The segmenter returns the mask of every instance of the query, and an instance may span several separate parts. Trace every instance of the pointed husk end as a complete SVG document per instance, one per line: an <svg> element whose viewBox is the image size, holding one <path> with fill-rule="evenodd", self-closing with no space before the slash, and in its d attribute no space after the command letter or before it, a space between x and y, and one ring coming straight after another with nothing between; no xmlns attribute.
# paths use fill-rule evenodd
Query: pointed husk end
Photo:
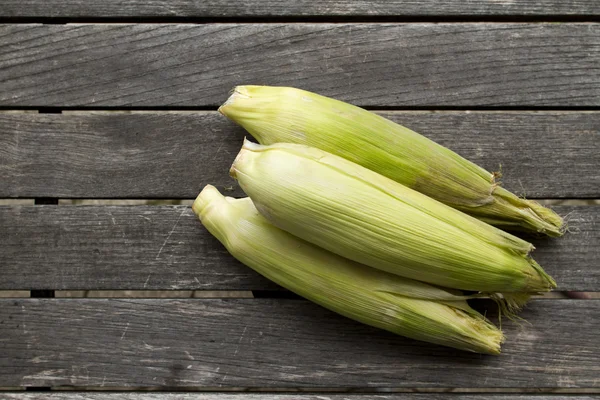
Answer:
<svg viewBox="0 0 600 400"><path fill-rule="evenodd" d="M486 337L487 347L487 352L483 352L486 354L495 355L501 355L501 344L505 342L505 337L501 330L497 329L494 325L494 329L489 329L484 333Z"/></svg>
<svg viewBox="0 0 600 400"><path fill-rule="evenodd" d="M519 197L498 185L494 190L492 194L495 200L493 204L484 207L494 214L499 216L499 220L491 222L500 227L504 227L511 229L548 235L552 237L560 237L566 232L566 225L562 217L549 208L545 207L537 202ZM502 215L509 216L503 225ZM518 224L514 223L518 220Z"/></svg>
<svg viewBox="0 0 600 400"><path fill-rule="evenodd" d="M224 198L217 188L212 185L206 185L194 201L192 207L193 212L200 218L203 215L206 208L209 205L215 200Z"/></svg>
<svg viewBox="0 0 600 400"><path fill-rule="evenodd" d="M471 315L476 319L471 322L474 329L477 333L475 345L477 346L475 351L486 354L493 355L499 355L501 352L501 345L505 342L505 337L502 331L483 316L474 310L473 312L477 314Z"/></svg>
<svg viewBox="0 0 600 400"><path fill-rule="evenodd" d="M252 157L252 153L260 151L266 147L250 141L246 138L244 138L243 146L242 147L231 166L229 171L229 175L233 178L237 180L239 170L239 166L246 162L249 157Z"/></svg>
<svg viewBox="0 0 600 400"><path fill-rule="evenodd" d="M534 273L530 280L530 285L528 289L533 292L546 292L556 288L557 286L556 281L548 274L544 270L534 259L528 256L527 260L534 271Z"/></svg>
<svg viewBox="0 0 600 400"><path fill-rule="evenodd" d="M217 109L223 115L229 117L229 113L234 106L236 102L241 99L247 99L251 98L250 90L253 86L236 86L230 93L230 95L226 101Z"/></svg>

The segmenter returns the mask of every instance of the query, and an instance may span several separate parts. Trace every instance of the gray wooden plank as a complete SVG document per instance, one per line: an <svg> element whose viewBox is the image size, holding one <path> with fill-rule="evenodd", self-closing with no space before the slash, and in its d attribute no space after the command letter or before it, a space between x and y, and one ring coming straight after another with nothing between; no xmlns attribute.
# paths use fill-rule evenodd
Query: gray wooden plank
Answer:
<svg viewBox="0 0 600 400"><path fill-rule="evenodd" d="M42 208L0 207L0 225L3 231L0 255L0 290L15 287L85 290L100 289L162 290L193 288L200 290L230 290L277 289L278 287L231 257L220 243L204 229L189 207L149 206L90 206L75 207L37 206ZM23 266L29 271L24 274Z"/></svg>
<svg viewBox="0 0 600 400"><path fill-rule="evenodd" d="M0 289L9 290L44 289L67 290L171 290L254 290L277 289L276 286L233 259L220 244L201 225L188 206L6 206L0 208L0 226L3 232L0 248ZM536 241L535 259L556 279L560 290L585 291L600 291L600 269L597 264L600 256L600 206L557 206L556 211L563 215L568 215L572 232L559 239L540 239Z"/></svg>
<svg viewBox="0 0 600 400"><path fill-rule="evenodd" d="M482 394L472 395L467 394L411 393L385 394L367 394L363 393L345 394L331 394L327 393L311 394L297 393L293 394L243 393L184 393L180 392L174 393L165 392L157 393L132 393L122 392L116 393L72 392L46 393L2 393L3 399L10 400L110 400L114 399L135 400L254 400L359 400L478 400L482 398ZM504 395L489 393L485 393L485 398L492 400L587 400L598 399L598 396L581 394L581 395L543 394L533 395L526 395L520 394Z"/></svg>
<svg viewBox="0 0 600 400"><path fill-rule="evenodd" d="M313 0L283 1L266 0L246 2L187 0L160 0L151 2L138 0L129 1L107 0L100 2L73 0L28 0L22 1L4 0L2 4L1 17L62 17L77 18L100 17L181 17L218 18L225 17L332 16L370 17L377 16L444 16L551 15L600 15L600 5L595 0L522 0L518 1L444 0L439 1L431 0L420 1L412 0L371 1L361 0Z"/></svg>
<svg viewBox="0 0 600 400"><path fill-rule="evenodd" d="M165 198L194 198L203 186L209 183L223 189L229 187L235 189L229 193L238 196L242 194L234 180L227 175L229 168L241 146L245 131L215 112L140 112L128 113L106 112L82 112L61 114L0 113L0 171L3 177L0 187L0 197ZM508 189L531 198L600 198L600 112L413 112L385 111L380 114L425 135L491 171L503 170L503 185Z"/></svg>
<svg viewBox="0 0 600 400"><path fill-rule="evenodd" d="M213 107L224 101L232 87L239 84L263 84L296 86L365 106L417 106L421 107L518 106L539 107L600 106L600 25L587 23L463 23L415 23L411 24L331 23L262 24L73 24L61 25L11 24L0 26L0 75L1 79L0 106L115 107L172 106Z"/></svg>
<svg viewBox="0 0 600 400"><path fill-rule="evenodd" d="M0 300L0 334L3 350L0 354L0 386L150 387L227 388L371 388L380 387L403 388L599 388L600 367L598 363L600 310L600 300L539 300L532 302L522 315L531 323L516 324L504 321L503 328L507 337L502 356L482 356L407 339L357 323L303 300L247 299L225 300L59 300L24 299L20 300Z"/></svg>

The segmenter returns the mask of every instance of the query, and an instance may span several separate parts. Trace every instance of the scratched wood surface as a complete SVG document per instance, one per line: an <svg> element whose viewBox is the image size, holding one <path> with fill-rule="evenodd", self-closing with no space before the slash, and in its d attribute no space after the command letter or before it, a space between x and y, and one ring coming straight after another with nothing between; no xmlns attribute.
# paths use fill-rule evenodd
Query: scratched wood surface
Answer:
<svg viewBox="0 0 600 400"><path fill-rule="evenodd" d="M360 105L375 107L511 107L596 107L600 105L600 25L591 23L377 23L347 23L157 24L8 24L0 26L0 70L2 74L1 107L215 107L225 100L226 94L237 84L262 84L294 86L318 92Z"/></svg>
<svg viewBox="0 0 600 400"><path fill-rule="evenodd" d="M193 198L207 182L237 197L242 194L226 173L245 133L214 111L236 84L294 85L369 108L422 133L492 171L502 165L505 187L531 198L600 199L600 23L600 3L594 0L443 1L321 0L231 2L191 0L117 1L3 0L0 15L0 198ZM341 393L350 390L465 388L544 391L541 395L510 394L484 395L495 400L566 400L566 395L550 394L555 388L571 390L570 399L591 399L584 391L600 392L599 350L600 300L534 300L522 315L529 323L502 322L507 338L501 357L475 355L398 337L354 322L301 299L0 299L0 390L10 387L132 390L127 392L1 392L0 399L104 399L335 400L474 400L482 394ZM0 206L0 289L262 290L279 288L235 261L196 219L188 207L165 206ZM557 212L570 215L571 233L559 240L537 240L535 257L557 280L561 290L599 291L600 207L560 206ZM185 393L144 393L139 389L189 391ZM249 389L264 393L224 393L230 390ZM43 112L62 110L64 114L34 114L38 107ZM302 388L310 393L290 393Z"/></svg>
<svg viewBox="0 0 600 400"><path fill-rule="evenodd" d="M180 17L217 18L272 17L293 17L297 16L314 17L349 16L353 17L434 16L540 16L558 17L562 15L595 16L600 14L600 4L593 0L530 0L508 1L454 0L374 0L308 0L284 1L268 0L245 2L235 2L224 0L205 1L201 0L160 0L148 1L136 0L123 2L119 0L89 1L72 0L4 0L2 4L1 17L62 17L79 18L160 17L167 18Z"/></svg>
<svg viewBox="0 0 600 400"><path fill-rule="evenodd" d="M197 219L190 207L182 206L0 206L0 223L5 233L0 245L0 289L21 290L29 289L94 290L106 289L145 290L195 289L200 290L255 290L276 289L276 286L233 259L219 242L210 235ZM532 256L556 279L560 290L600 291L600 270L597 263L600 258L600 207L578 206L560 206L555 208L559 214L568 215L571 232L559 239L538 239L533 241L537 248Z"/></svg>
<svg viewBox="0 0 600 400"><path fill-rule="evenodd" d="M241 145L245 131L216 112L146 112L142 113L86 112L59 114L0 113L0 170L3 176L0 192L2 197L167 198L194 198L208 182L222 189L229 188L229 195L241 196L242 192L227 172ZM503 170L503 186L529 198L600 198L600 113L594 112L413 112L385 111L380 114L419 132L491 171Z"/></svg>
<svg viewBox="0 0 600 400"><path fill-rule="evenodd" d="M117 399L132 400L478 400L482 398L481 394L474 395L462 394L447 394L429 393L425 394L413 393L387 394L330 394L326 393L310 394L268 394L236 393L230 394L220 393L211 393L207 394L197 393L108 393L73 392L53 393L45 392L41 393L2 393L3 399L10 400L109 400ZM597 399L599 396L589 395L563 395L559 394L525 395L501 395L486 393L485 398L491 400L588 400Z"/></svg>
<svg viewBox="0 0 600 400"><path fill-rule="evenodd" d="M411 388L474 387L491 388L600 388L599 342L600 300L537 300L532 302L521 315L531 323L515 324L504 320L503 329L507 337L502 356L484 356L407 339L343 318L304 300L262 299L164 300L134 299L108 300L14 299L0 301L0 337L2 341L0 386L53 386L142 388L146 387L259 388Z"/></svg>

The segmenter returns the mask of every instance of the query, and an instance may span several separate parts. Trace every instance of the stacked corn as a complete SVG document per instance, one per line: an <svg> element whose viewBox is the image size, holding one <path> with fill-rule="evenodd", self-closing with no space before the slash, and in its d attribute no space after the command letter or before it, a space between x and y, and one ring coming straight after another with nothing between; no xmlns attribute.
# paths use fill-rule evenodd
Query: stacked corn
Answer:
<svg viewBox="0 0 600 400"><path fill-rule="evenodd" d="M503 334L482 315L469 307L465 300L476 297L488 296L498 301L504 311L511 314L518 310L532 294L551 290L556 284L531 257L532 245L489 224L538 232L554 236L560 235L564 228L560 217L537 203L521 199L496 185L491 174L447 149L399 125L354 106L296 89L249 86L238 88L219 110L244 127L263 144L245 141L229 172L249 197L237 200L222 196L213 186L206 186L194 203L193 209L210 232L221 241L234 257L273 281L306 298L350 318L409 337L480 353L499 354ZM475 292L467 297L460 290Z"/></svg>

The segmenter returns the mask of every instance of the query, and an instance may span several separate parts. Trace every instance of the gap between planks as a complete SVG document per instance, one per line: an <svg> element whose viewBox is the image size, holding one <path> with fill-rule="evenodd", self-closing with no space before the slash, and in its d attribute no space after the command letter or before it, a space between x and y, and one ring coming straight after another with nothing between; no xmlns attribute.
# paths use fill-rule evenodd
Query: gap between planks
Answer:
<svg viewBox="0 0 600 400"><path fill-rule="evenodd" d="M196 298L205 298L209 299L218 298L253 298L253 291L214 291L192 290L175 290L171 291L167 290L54 290L55 298L104 298L108 299L117 298L142 298L151 299L158 298L173 299ZM0 290L0 298L29 298L31 292L27 290L12 291L8 290Z"/></svg>
<svg viewBox="0 0 600 400"><path fill-rule="evenodd" d="M222 17L218 16L135 16L99 17L60 17L44 16L30 17L24 16L8 17L0 16L0 23L11 24L30 24L34 23L54 25L87 24L131 24L135 23L154 24L171 24L186 25L236 23L240 24L313 23L400 23L408 24L415 23L450 23L454 24L469 23L591 23L600 22L600 15L568 14L543 15L539 14L523 15L512 14L502 15L478 15L474 14L454 15L443 15L297 15L233 16Z"/></svg>
<svg viewBox="0 0 600 400"><path fill-rule="evenodd" d="M172 299L197 298L215 299L220 298L284 298L288 299L293 298L302 299L287 290L275 291L263 290L256 293L252 291L214 291L192 290L84 290L55 290L55 298L71 299L82 298L117 299L130 298L138 298L153 299L157 298ZM600 292L555 291L533 296L532 298L537 300L562 299L578 299L582 300L593 299L600 299ZM11 290L0 290L0 298L30 298L30 290L9 291Z"/></svg>
<svg viewBox="0 0 600 400"><path fill-rule="evenodd" d="M165 386L130 388L103 386L62 386L58 387L41 387L39 392L49 392L38 398L50 399L54 396L59 396L63 393L88 396L84 399L93 399L95 394L105 393L120 394L131 394L142 393L150 395L155 394L161 396L171 394L175 395L196 394L215 395L214 400L220 399L219 395L226 396L240 396L240 400L244 400L244 396L249 396L263 394L270 397L276 394L282 395L272 399L274 400L302 400L293 396L300 396L317 395L316 399L323 400L319 395L345 395L340 400L360 399L360 395L408 394L412 393L416 394L420 393L443 394L449 393L456 394L471 394L486 393L498 395L505 394L515 395L524 394L537 394L533 399L550 400L556 395L589 395L600 394L600 389L594 388L470 388L383 388L379 389L371 387L342 389L344 388L258 388L234 387L227 388L215 387L171 387ZM14 395L28 393L32 396L38 387L0 387L0 393L9 395L14 391ZM572 397L573 400L577 400L579 397ZM27 400L31 397L23 397ZM516 396L515 400L519 400Z"/></svg>
<svg viewBox="0 0 600 400"><path fill-rule="evenodd" d="M84 206L95 205L118 206L152 205L161 206L169 205L186 206L192 206L194 199L58 199L58 205L65 206ZM589 205L590 206L600 205L600 199L555 198L557 199L535 199L535 201L543 205L551 206L556 205L583 206ZM34 205L34 199L20 198L0 198L0 206L9 206Z"/></svg>
<svg viewBox="0 0 600 400"><path fill-rule="evenodd" d="M519 114L525 112L538 115L546 113L583 114L596 114L600 113L600 107L537 107L533 108L529 107L495 107L491 108L485 107L438 107L434 108L428 107L376 107L362 106L358 106L373 112L384 112L388 114L400 113L403 114L411 113L418 114L452 114L462 112L466 114ZM168 107L164 108L158 107L150 107L112 108L108 107L96 108L59 108L51 112L44 112L37 108L30 108L26 107L20 108L5 108L0 105L0 115L5 114L35 114L96 115L112 115L123 114L127 115L136 114L192 114L201 115L217 113L219 107Z"/></svg>
<svg viewBox="0 0 600 400"><path fill-rule="evenodd" d="M517 113L521 112L542 113L546 112L583 113L600 113L600 106L566 106L562 107L556 106L508 106L504 105L498 106L448 106L444 105L432 106L373 106L357 104L352 104L372 112L403 113L411 112L420 113L433 113L456 112L474 113L478 112L485 113ZM75 114L98 113L126 114L141 113L216 113L220 105L214 106L210 105L206 106L134 106L74 107L64 107L0 106L0 113L57 114Z"/></svg>

